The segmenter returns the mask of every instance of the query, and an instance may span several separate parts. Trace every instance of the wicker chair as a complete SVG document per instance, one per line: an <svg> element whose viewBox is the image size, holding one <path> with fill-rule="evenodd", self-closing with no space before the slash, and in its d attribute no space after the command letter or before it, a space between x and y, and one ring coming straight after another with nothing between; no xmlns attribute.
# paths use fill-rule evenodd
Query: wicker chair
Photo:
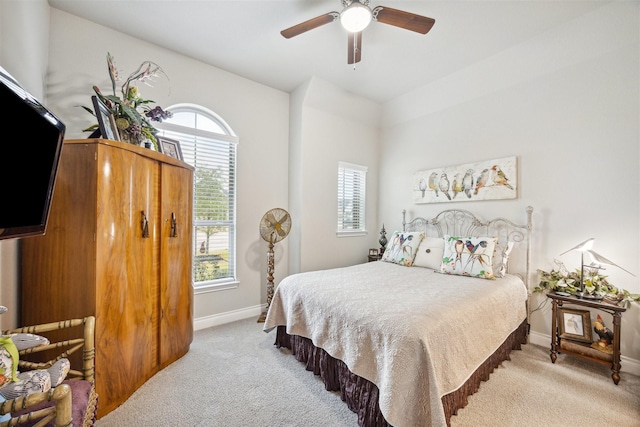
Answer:
<svg viewBox="0 0 640 427"><path fill-rule="evenodd" d="M92 426L96 420L98 399L94 382L95 338L95 317L88 317L2 331L4 335L15 334L33 334L47 337L51 344L38 346L19 351L18 371L24 371L38 369L48 369L61 359L66 357L71 363L71 367L65 379L61 384L47 392L30 394L26 396L6 401L0 405L0 415L10 414L12 418L7 421L0 423L0 427L22 426L45 427L83 427Z"/></svg>

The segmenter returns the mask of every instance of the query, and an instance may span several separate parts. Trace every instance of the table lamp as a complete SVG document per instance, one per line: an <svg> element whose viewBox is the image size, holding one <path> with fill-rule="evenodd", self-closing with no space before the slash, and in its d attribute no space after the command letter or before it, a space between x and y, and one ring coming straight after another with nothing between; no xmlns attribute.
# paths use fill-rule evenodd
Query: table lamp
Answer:
<svg viewBox="0 0 640 427"><path fill-rule="evenodd" d="M590 250L593 246L594 238L590 238L580 243L574 247L564 252L559 255L563 255L567 253L575 250L581 252L581 264L580 285L580 291L578 295L581 297L584 295L584 253Z"/></svg>
<svg viewBox="0 0 640 427"><path fill-rule="evenodd" d="M605 269L600 265L609 265L617 267L635 277L634 274L616 264L612 261L597 253L591 249L595 238L590 238L559 255L563 255L574 250L581 252L581 263L580 286L580 292L576 294L580 298L585 298L586 296L584 290L584 273L585 265L584 258L585 252L591 259L591 263L586 267L593 269Z"/></svg>
<svg viewBox="0 0 640 427"><path fill-rule="evenodd" d="M589 249L583 252L587 253L592 259L592 263L588 266L594 268L603 269L605 268L598 266L603 264L614 266L622 270L635 277L635 274L634 274L618 265L592 250Z"/></svg>

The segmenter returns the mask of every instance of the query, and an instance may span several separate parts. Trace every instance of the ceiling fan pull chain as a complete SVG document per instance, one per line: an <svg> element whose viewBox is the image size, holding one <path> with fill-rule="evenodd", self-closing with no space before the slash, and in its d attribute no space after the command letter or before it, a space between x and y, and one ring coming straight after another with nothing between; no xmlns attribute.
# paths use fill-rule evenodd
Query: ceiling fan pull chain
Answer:
<svg viewBox="0 0 640 427"><path fill-rule="evenodd" d="M353 53L355 59L357 55L357 44L358 34L356 33L353 38ZM355 71L357 62L354 60L353 66L353 70Z"/></svg>

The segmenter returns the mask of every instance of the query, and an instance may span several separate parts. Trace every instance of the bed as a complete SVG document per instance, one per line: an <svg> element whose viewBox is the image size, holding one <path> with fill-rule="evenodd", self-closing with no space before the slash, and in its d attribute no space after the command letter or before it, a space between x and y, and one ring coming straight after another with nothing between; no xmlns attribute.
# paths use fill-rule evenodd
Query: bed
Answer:
<svg viewBox="0 0 640 427"><path fill-rule="evenodd" d="M526 342L528 333L529 263L531 250L532 208L526 207L526 222L518 223L502 218L484 221L466 210L447 210L430 219L418 217L408 221L403 211L403 230L393 232L382 260L347 267L293 274L283 279L275 290L263 327L265 332L276 330L275 346L289 348L292 354L323 380L327 390L337 391L352 411L357 413L359 426L386 426L405 427L450 425L451 417L467 403L467 399L502 361L509 359L509 353Z"/></svg>

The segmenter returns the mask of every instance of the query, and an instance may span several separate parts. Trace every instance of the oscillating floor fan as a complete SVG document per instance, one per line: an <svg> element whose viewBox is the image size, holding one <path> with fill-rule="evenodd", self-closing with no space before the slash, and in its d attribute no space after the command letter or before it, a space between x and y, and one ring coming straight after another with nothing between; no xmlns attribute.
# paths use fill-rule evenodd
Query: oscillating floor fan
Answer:
<svg viewBox="0 0 640 427"><path fill-rule="evenodd" d="M269 243L269 247L267 255L268 268L267 272L268 276L267 287L267 304L265 312L263 312L257 322L264 322L266 317L266 313L269 309L274 292L274 245L285 238L288 234L291 228L291 219L290 215L286 210L279 208L274 208L265 213L260 222L259 228L262 239Z"/></svg>

